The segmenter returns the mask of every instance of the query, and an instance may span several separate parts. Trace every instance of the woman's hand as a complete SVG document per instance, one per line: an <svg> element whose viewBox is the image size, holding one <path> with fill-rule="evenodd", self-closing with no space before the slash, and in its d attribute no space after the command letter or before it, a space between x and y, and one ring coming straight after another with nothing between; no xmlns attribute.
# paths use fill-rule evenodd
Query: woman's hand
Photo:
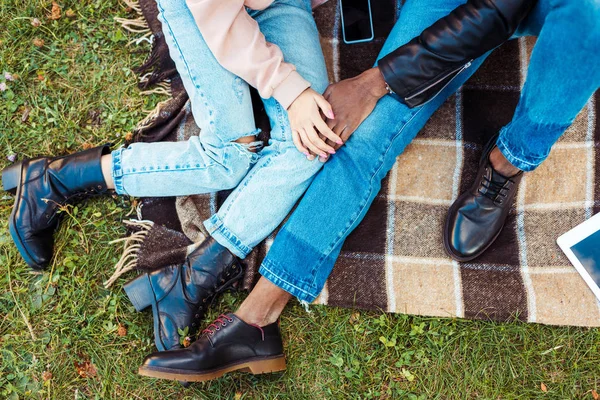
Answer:
<svg viewBox="0 0 600 400"><path fill-rule="evenodd" d="M339 145L343 144L342 139L331 130L322 117L321 112L332 121L334 117L331 105L326 101L324 97L309 87L297 97L288 109L288 115L292 131L292 135L293 141L298 150L304 154L310 159L314 159L314 154L318 155L322 159L327 157L327 154L335 154L335 149L324 141L327 140L335 144Z"/></svg>
<svg viewBox="0 0 600 400"><path fill-rule="evenodd" d="M375 107L377 101L387 93L386 84L377 66L364 72L356 77L344 80L329 86L325 92L324 96L335 111L336 118L328 121L328 127L332 129L335 135L340 137L345 142L364 120L368 117ZM329 142L335 149L339 148L340 144L336 142Z"/></svg>

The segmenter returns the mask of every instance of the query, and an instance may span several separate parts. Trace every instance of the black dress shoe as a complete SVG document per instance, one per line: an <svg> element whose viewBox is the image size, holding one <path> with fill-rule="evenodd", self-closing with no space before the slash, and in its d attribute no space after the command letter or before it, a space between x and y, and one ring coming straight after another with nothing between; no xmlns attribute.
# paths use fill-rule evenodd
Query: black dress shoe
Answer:
<svg viewBox="0 0 600 400"><path fill-rule="evenodd" d="M453 259L463 262L470 261L481 255L499 236L511 207L523 174L522 171L511 177L506 177L494 170L489 160L489 155L495 147L496 137L494 137L485 148L475 181L469 190L461 195L450 208L446 220L444 234L444 242L446 251Z"/></svg>
<svg viewBox="0 0 600 400"><path fill-rule="evenodd" d="M261 328L257 326L248 324L231 313L219 317L205 329L199 339L188 348L150 354L145 359L139 370L140 375L164 379L194 382L211 380L219 377L229 372L238 370L255 374L283 371L286 367L281 336L278 323L274 323Z"/></svg>
<svg viewBox="0 0 600 400"><path fill-rule="evenodd" d="M11 165L2 171L3 189L16 194L12 212L9 218L9 230L15 244L23 258L29 266L37 270L44 269L49 263L53 254L53 234L59 223L60 216L57 212L60 207L72 201L89 195L103 193L107 191L100 164L101 156L109 153L109 146L102 146L63 157L30 159Z"/></svg>
<svg viewBox="0 0 600 400"><path fill-rule="evenodd" d="M243 277L243 268L237 259L228 249L221 245L212 238L208 238L188 256L184 264L180 266L170 266L148 273L144 273L124 285L124 290L138 312L152 305L155 343L158 350L163 351L181 347L179 329L189 328L189 336L193 337L199 327L200 322L209 307L218 295L230 288Z"/></svg>

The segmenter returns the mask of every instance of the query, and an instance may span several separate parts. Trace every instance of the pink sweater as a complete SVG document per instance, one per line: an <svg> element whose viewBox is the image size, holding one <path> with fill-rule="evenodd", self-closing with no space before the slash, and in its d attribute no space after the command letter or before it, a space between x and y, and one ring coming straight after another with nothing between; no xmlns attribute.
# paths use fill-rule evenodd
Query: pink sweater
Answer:
<svg viewBox="0 0 600 400"><path fill-rule="evenodd" d="M256 21L247 14L245 7L260 10L267 8L274 0L185 0L192 13L202 35L208 46L219 63L226 69L243 79L258 90L261 97L266 98L274 97L286 110L291 104L310 84L296 70L295 66L284 61L284 57L279 47L266 41ZM313 0L313 5L323 3L323 0Z"/></svg>

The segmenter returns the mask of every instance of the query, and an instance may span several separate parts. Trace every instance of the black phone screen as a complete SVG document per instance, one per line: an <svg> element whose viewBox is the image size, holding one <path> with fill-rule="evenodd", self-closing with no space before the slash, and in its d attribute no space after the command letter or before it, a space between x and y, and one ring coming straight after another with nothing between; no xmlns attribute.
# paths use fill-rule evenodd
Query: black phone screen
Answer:
<svg viewBox="0 0 600 400"><path fill-rule="evenodd" d="M341 0L343 19L343 27L344 39L347 43L365 41L373 38L373 30L372 23L369 0Z"/></svg>

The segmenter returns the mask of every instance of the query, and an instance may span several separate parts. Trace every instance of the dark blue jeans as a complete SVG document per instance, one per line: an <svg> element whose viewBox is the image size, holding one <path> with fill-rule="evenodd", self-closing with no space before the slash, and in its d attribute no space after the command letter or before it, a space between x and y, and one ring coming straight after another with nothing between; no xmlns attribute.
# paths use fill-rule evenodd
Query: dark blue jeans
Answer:
<svg viewBox="0 0 600 400"><path fill-rule="evenodd" d="M432 101L420 107L411 109L389 96L382 98L372 113L316 177L298 207L278 234L260 269L261 275L303 301L311 302L317 297L331 271L345 239L360 222L380 189L382 180L394 164L397 157L414 138L437 108L469 78L485 59L486 55L477 60ZM501 130L498 145L508 160L523 171L532 171L547 157L552 146L574 119L600 84L600 2L593 0L540 0L515 36L533 35L538 37L531 59L525 84L512 121ZM381 52L380 58L415 37L424 29L466 1L462 0L408 0L401 10L400 17Z"/></svg>

